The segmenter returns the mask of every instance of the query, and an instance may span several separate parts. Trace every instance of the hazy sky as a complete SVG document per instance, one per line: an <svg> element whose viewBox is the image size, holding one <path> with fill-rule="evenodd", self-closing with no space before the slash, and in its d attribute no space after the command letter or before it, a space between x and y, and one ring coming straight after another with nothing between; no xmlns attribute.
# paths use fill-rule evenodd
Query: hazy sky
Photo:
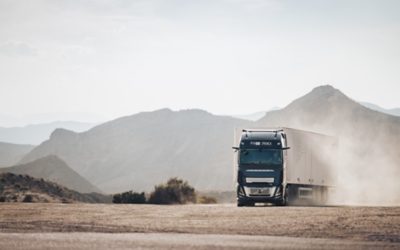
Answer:
<svg viewBox="0 0 400 250"><path fill-rule="evenodd" d="M318 85L331 84L356 100L373 102L387 108L400 106L400 1L349 1L318 1L232 0L165 1L157 0L71 0L27 1L0 0L0 113L14 116L56 112L82 112L95 113L109 118L167 107L174 109L201 108L216 114L235 114L250 113L278 106L282 107Z"/></svg>

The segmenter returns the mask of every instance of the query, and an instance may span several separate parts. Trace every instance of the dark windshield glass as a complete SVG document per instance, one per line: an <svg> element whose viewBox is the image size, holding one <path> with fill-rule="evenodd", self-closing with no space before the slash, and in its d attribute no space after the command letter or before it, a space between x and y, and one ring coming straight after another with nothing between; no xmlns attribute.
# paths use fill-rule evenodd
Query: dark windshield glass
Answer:
<svg viewBox="0 0 400 250"><path fill-rule="evenodd" d="M240 150L240 158L239 163L242 164L274 164L272 165L282 164L282 150L278 149L244 149Z"/></svg>

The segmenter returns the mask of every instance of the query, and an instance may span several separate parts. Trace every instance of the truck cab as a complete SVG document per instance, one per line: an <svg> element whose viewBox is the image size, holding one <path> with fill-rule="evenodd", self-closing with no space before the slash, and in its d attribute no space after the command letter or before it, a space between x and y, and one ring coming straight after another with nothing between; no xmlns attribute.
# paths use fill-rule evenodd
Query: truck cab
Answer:
<svg viewBox="0 0 400 250"><path fill-rule="evenodd" d="M271 203L278 205L285 205L287 201L285 194L285 150L290 149L287 147L286 136L283 130L243 130L238 147L234 147L237 153L237 206L253 206L256 202Z"/></svg>

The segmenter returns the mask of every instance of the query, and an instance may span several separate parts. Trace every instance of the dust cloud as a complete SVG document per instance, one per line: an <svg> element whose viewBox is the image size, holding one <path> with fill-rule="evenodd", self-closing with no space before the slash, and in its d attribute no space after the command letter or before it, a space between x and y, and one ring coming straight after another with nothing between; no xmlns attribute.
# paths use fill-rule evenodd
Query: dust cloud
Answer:
<svg viewBox="0 0 400 250"><path fill-rule="evenodd" d="M400 118L386 115L360 107L350 109L348 104L341 108L330 107L331 116L320 114L316 115L310 111L296 109L292 114L288 112L278 117L271 117L263 123L264 127L286 127L319 133L336 137L338 142L337 152L332 152L330 148L318 143L320 145L313 145L314 154L321 158L317 160L324 162L330 161L330 173L334 183L330 193L330 203L336 205L388 206L400 206ZM342 114L348 110L348 114Z"/></svg>
<svg viewBox="0 0 400 250"><path fill-rule="evenodd" d="M377 143L373 140L359 141L355 139L353 140L341 137L338 150L337 159L333 165L334 167L333 172L336 177L336 182L331 201L335 204L358 205L379 206L383 205L388 206L400 205L399 161L394 158L389 149L396 149L395 145L386 144Z"/></svg>

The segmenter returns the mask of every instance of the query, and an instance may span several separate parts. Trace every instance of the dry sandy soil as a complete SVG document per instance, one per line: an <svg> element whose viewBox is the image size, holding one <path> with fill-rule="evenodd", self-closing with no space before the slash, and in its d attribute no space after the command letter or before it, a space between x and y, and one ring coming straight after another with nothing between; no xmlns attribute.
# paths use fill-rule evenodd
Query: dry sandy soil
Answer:
<svg viewBox="0 0 400 250"><path fill-rule="evenodd" d="M252 207L238 208L232 205L183 205L179 206L84 204L40 204L6 203L0 205L0 249L66 249L70 248L83 249L106 249L116 245L120 249L133 247L148 249L161 248L183 248L206 249L242 248L247 247L255 249L272 248L288 249L292 248L315 249L325 248L338 249L354 249L379 248L400 249L400 207Z"/></svg>

